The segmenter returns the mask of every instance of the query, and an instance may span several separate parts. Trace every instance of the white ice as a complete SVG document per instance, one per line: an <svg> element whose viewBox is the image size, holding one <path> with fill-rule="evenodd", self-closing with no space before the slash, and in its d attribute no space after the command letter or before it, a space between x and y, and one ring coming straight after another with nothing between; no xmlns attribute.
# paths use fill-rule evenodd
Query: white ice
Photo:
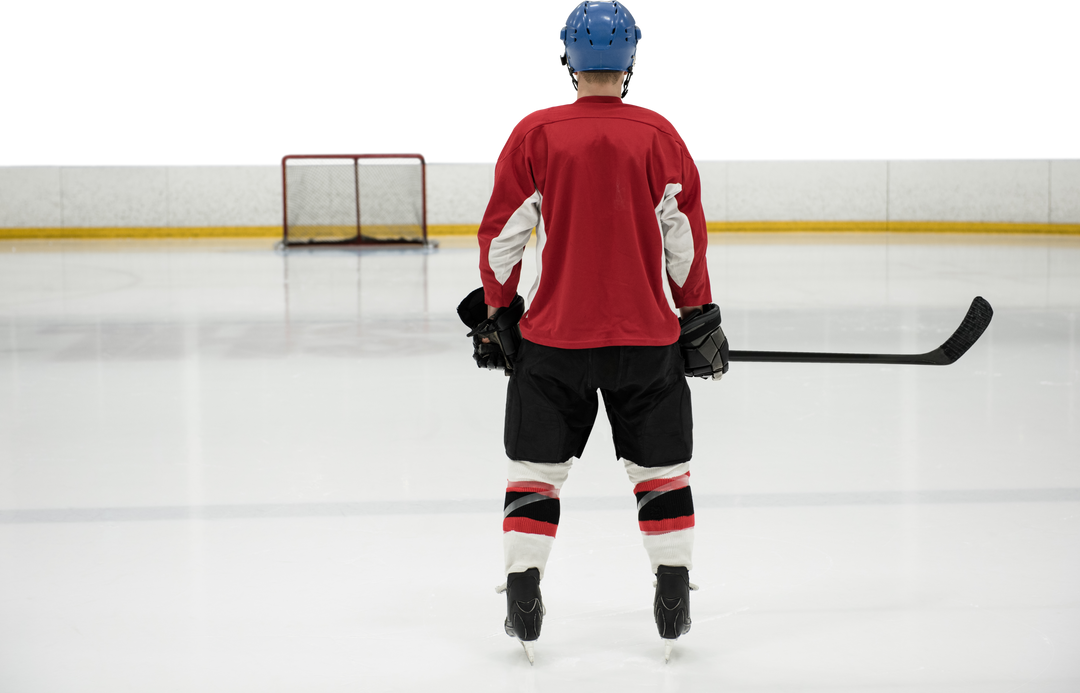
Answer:
<svg viewBox="0 0 1080 693"><path fill-rule="evenodd" d="M974 295L984 295L997 310L989 331L961 361L949 367L736 364L721 383L693 381L696 447L691 469L698 519L692 631L679 642L668 665L651 619L652 578L637 530L634 501L601 414L586 452L564 489L562 523L543 586L548 613L531 668L520 646L502 633L501 510L505 471L501 440L503 376L476 369L454 307L478 283L475 248L444 247L435 252L274 253L266 242L56 243L6 242L0 252L0 691L7 693L430 691L765 691L1072 692L1080 683L1080 239L831 235L827 237L736 236L709 247L713 289L734 349L926 352L950 336Z"/></svg>

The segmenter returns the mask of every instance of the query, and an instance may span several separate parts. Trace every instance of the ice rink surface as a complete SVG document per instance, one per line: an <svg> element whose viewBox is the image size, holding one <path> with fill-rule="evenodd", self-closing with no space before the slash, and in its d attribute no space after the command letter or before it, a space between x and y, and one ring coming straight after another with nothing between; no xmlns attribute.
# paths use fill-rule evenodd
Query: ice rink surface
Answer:
<svg viewBox="0 0 1080 693"><path fill-rule="evenodd" d="M1080 238L731 235L709 247L712 286L734 349L923 352L948 338L976 294L985 296L997 310L992 327L967 355L951 367L736 364L722 382L693 381L696 445L691 472L698 516L692 627L666 666L651 617L652 579L636 526L635 504L602 415L564 490L562 524L543 587L548 611L534 667L502 629L501 513L505 474L501 435L504 377L476 369L454 307L478 283L475 248L445 246L434 252L273 252L268 242L5 242L0 253L0 690L4 693L439 691L865 691L1074 693L1080 689ZM532 280L529 252L522 293Z"/></svg>

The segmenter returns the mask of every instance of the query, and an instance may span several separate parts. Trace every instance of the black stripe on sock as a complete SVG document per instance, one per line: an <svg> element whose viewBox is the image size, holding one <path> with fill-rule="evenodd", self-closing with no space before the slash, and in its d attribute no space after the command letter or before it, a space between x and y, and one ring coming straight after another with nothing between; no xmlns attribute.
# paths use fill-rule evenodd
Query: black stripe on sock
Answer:
<svg viewBox="0 0 1080 693"><path fill-rule="evenodd" d="M683 488L670 491L655 497L639 510L638 517L639 521L654 521L694 515L694 510L691 490L688 486ZM639 503L649 493L647 492L635 494Z"/></svg>
<svg viewBox="0 0 1080 693"><path fill-rule="evenodd" d="M545 498L538 501L527 504L512 511L507 517L521 517L558 525L560 515L560 500L551 498ZM523 497L535 495L531 492L507 492L504 504L504 509L508 507L515 501Z"/></svg>

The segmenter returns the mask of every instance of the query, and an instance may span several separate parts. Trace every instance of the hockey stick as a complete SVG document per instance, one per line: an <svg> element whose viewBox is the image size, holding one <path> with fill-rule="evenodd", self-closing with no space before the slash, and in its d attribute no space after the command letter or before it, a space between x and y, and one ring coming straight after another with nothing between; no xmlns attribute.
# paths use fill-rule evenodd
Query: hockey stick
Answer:
<svg viewBox="0 0 1080 693"><path fill-rule="evenodd" d="M927 353L914 355L802 352L752 351L731 350L729 354L729 362L780 362L898 364L921 365L950 365L959 359L980 337L991 322L993 310L990 304L982 297L976 297L959 327L940 347Z"/></svg>

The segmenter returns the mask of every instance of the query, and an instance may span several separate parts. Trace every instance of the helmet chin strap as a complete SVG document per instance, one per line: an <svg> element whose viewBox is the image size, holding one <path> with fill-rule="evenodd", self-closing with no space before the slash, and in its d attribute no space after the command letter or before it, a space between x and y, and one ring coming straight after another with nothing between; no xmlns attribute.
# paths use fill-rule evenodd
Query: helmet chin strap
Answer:
<svg viewBox="0 0 1080 693"><path fill-rule="evenodd" d="M636 52L631 58L631 62L627 70L627 74L624 82L622 91L621 98L625 98L628 91L628 87L633 73L633 69L636 63Z"/></svg>

